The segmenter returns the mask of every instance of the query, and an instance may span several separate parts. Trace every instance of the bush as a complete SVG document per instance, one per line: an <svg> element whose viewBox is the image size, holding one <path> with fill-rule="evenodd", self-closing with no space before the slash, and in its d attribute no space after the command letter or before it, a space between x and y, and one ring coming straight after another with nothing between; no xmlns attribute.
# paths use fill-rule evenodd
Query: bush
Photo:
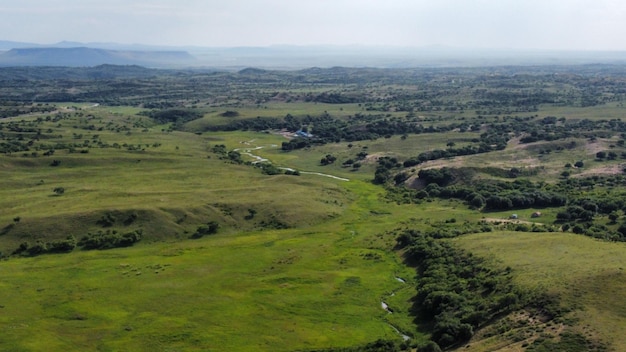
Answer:
<svg viewBox="0 0 626 352"><path fill-rule="evenodd" d="M197 228L196 232L190 237L195 239L203 237L203 236L217 233L220 224L215 221L210 221L205 225L201 225Z"/></svg>
<svg viewBox="0 0 626 352"><path fill-rule="evenodd" d="M131 246L142 239L142 231L138 230L121 234L120 234L115 231L108 230L105 232L100 231L94 234L89 233L78 242L78 245L83 247L83 249L106 249Z"/></svg>

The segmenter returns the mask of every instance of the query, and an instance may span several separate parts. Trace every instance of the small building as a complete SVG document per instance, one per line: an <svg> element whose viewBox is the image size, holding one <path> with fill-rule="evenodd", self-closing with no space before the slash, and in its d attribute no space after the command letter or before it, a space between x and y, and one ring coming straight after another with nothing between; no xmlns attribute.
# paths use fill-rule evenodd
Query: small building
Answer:
<svg viewBox="0 0 626 352"><path fill-rule="evenodd" d="M313 135L307 132L301 130L297 130L295 134L300 137L308 138L312 138L313 136Z"/></svg>

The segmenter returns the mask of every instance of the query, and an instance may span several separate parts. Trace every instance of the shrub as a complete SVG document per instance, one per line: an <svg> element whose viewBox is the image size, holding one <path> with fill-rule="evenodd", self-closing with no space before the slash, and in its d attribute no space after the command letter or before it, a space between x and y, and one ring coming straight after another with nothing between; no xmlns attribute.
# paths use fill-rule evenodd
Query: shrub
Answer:
<svg viewBox="0 0 626 352"><path fill-rule="evenodd" d="M205 225L201 225L197 228L196 232L190 237L195 239L203 237L203 236L217 233L220 224L215 221L210 221Z"/></svg>
<svg viewBox="0 0 626 352"><path fill-rule="evenodd" d="M121 234L114 231L107 230L106 232L99 231L94 234L89 233L78 242L78 245L83 247L83 249L106 249L131 246L142 239L142 231L138 230Z"/></svg>

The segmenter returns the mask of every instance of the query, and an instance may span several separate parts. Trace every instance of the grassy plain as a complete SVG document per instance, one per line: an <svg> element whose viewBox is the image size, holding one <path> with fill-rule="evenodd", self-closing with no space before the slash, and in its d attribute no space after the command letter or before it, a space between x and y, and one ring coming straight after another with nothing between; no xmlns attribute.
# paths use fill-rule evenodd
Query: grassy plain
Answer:
<svg viewBox="0 0 626 352"><path fill-rule="evenodd" d="M100 251L84 251L27 258L12 257L0 264L0 349L15 351L59 350L97 350L284 351L351 346L371 342L379 338L402 340L396 328L416 342L427 341L427 333L418 330L410 313L415 290L415 270L404 265L391 231L400 228L430 229L432 225L454 227L483 220L504 223L514 211L523 223L553 224L561 208L491 211L470 210L462 201L431 198L418 204L389 203L384 188L371 184L379 156L390 156L402 161L429 150L475 145L488 124L510 107L495 108L469 132L451 131L401 135L355 142L344 141L285 152L279 146L288 139L277 131L201 132L233 120L328 114L345 122L358 113L376 114L376 119L399 119L434 126L465 122L480 114L441 103L440 98L453 103L481 102L469 92L415 97L413 109L439 104L436 110L414 114L384 106L392 101L393 86L342 85L345 90L369 89L377 100L371 113L362 104L323 104L289 99L264 87L247 98L237 97L237 86L222 97L193 103L205 116L185 124L180 132L137 115L144 108L66 103L49 121L36 114L1 120L4 141L34 141L31 150L0 155L0 251L7 256L23 242L57 240L103 230L129 231L143 229L143 239L133 247ZM573 310L565 317L574 330L591 339L612 343L615 350L626 350L623 293L624 246L566 233L494 233L461 236L453 242L477 255L492 258L495 265L512 267L516 283L525 289L543 291L560 296L562 305ZM477 180L498 178L487 169L536 171L518 179L555 184L567 170L572 178L622 173L624 159L596 160L597 151L626 152L619 136L588 138L584 134L548 142L520 143L521 133L510 140L504 150L424 162L407 170L414 180L420 168L456 167L475 168ZM541 106L538 112L519 112L523 114L597 120L622 117L623 107L618 102L588 108ZM301 170L301 176L265 175L255 165L235 163L212 151L212 146L224 144L227 150L239 150L245 163L257 160L246 153L269 159L275 166ZM221 225L218 234L195 240L189 239L199 225L215 220ZM334 88L315 84L293 88L292 93L323 93ZM614 230L620 225L598 215L595 220ZM330 153L337 161L323 167L319 160ZM102 217L114 217L114 225L102 226ZM350 159L361 163L360 169L342 164ZM222 117L224 111L237 111L238 117ZM273 97L254 104L255 95ZM383 310L381 301L393 308L393 315ZM583 160L584 168L564 167ZM531 219L532 212L541 210L541 218ZM63 187L61 196L52 190ZM521 348L521 341L508 349Z"/></svg>
<svg viewBox="0 0 626 352"><path fill-rule="evenodd" d="M231 150L255 141L261 145L280 144L284 136L249 132L196 134L161 131L161 126L145 126L142 118L117 117L103 107L89 109L95 118L69 117L58 122L43 122L41 126L59 143L89 143L72 153L57 149L52 156L37 155L16 153L2 157L0 202L2 230L2 252L8 254L23 241L52 240L105 229L97 221L110 212L117 220L112 228L121 231L142 228L145 238L135 247L102 251L83 251L30 258L12 258L3 262L0 295L2 336L0 349L16 351L45 350L214 350L218 351L289 350L361 344L380 338L401 340L391 324L418 341L426 337L416 330L409 315L410 299L414 294L413 273L391 249L396 239L384 232L399 223L415 221L415 207L384 204L382 190L368 182L353 180L348 182L317 175L265 175L253 166L229 163L210 151L214 144L225 144ZM195 240L187 239L198 225L216 219L222 227L218 235ZM266 153L288 167L291 160L273 148ZM95 132L79 127L89 125L118 127ZM385 299L395 314L386 313L380 305ZM124 220L133 212L138 218L127 225ZM321 166L310 163L311 171L326 171ZM55 186L66 189L61 196L52 192ZM256 210L253 219L246 219L250 209ZM53 160L61 161L57 166L50 166ZM290 227L281 231L271 226Z"/></svg>

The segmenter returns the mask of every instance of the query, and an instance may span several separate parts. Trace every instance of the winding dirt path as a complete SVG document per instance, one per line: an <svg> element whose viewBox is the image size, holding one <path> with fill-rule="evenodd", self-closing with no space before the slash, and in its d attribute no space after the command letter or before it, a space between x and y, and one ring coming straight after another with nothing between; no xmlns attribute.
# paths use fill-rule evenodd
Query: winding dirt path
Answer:
<svg viewBox="0 0 626 352"><path fill-rule="evenodd" d="M263 162L267 162L272 163L269 159L253 154L252 151L259 150L269 147L270 148L277 148L278 146L274 144L266 146L252 146L252 143L256 140L252 140L248 141L243 141L239 143L250 146L251 147L237 148L233 150L239 152L242 154L250 157L255 159L252 164ZM349 179L333 175L318 172L308 171L302 171L298 170L300 174L316 175L319 176L326 177L342 181L350 181ZM278 167L282 170L292 171L296 171L296 169L285 167Z"/></svg>

